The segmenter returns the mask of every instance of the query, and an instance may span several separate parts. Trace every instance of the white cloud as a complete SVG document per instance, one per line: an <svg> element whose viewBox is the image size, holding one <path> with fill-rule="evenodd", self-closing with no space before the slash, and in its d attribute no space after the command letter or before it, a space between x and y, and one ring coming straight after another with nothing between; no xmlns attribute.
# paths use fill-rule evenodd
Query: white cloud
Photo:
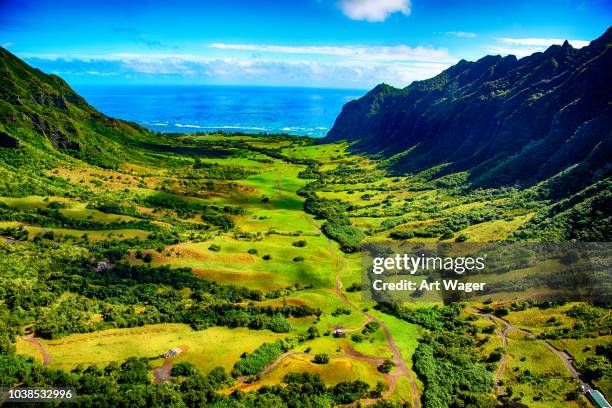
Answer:
<svg viewBox="0 0 612 408"><path fill-rule="evenodd" d="M500 38L496 37L495 40L499 42L504 44L508 44L524 46L536 46L547 47L553 45L561 45L566 40L555 38ZM574 47L579 48L589 45L589 41L579 40L568 40L570 44Z"/></svg>
<svg viewBox="0 0 612 408"><path fill-rule="evenodd" d="M272 53L287 54L318 55L331 56L362 60L377 61L429 61L448 62L454 60L448 53L447 49L416 46L418 47L410 47L405 45L389 46L363 46L359 45L353 46L289 46L246 44L216 43L212 43L207 47L218 49Z"/></svg>
<svg viewBox="0 0 612 408"><path fill-rule="evenodd" d="M474 38L478 35L472 32L456 31L455 31L448 31L450 32L445 32L445 34L462 38Z"/></svg>
<svg viewBox="0 0 612 408"><path fill-rule="evenodd" d="M16 44L13 42L6 42L2 44L3 49L4 48L8 48Z"/></svg>
<svg viewBox="0 0 612 408"><path fill-rule="evenodd" d="M314 61L310 58L291 60L275 58L256 58L240 57L224 58L185 54L138 54L119 53L100 55L69 55L63 56L51 54L35 55L21 55L31 64L47 72L61 72L65 75L87 75L162 79L169 76L180 78L189 83L204 83L307 86L359 88L369 88L382 81L397 86L405 86L415 80L425 79L434 76L452 64L453 60L437 61L404 61L389 63L383 60L372 60L344 59L332 61Z"/></svg>
<svg viewBox="0 0 612 408"><path fill-rule="evenodd" d="M343 13L352 20L365 20L371 22L382 22L391 14L399 12L405 15L409 15L411 11L411 7L410 0L340 0L339 6Z"/></svg>
<svg viewBox="0 0 612 408"><path fill-rule="evenodd" d="M280 45L258 44L214 43L205 46L196 53L181 53L165 51L155 51L137 53L19 54L36 67L48 72L61 72L65 75L79 75L114 76L118 78L136 78L143 81L152 80L164 81L171 77L175 80L192 83L275 85L366 88L384 82L397 86L405 86L413 81L432 77L457 61L446 49L420 46L412 47L405 45L383 46L351 45L326 46L312 45Z"/></svg>

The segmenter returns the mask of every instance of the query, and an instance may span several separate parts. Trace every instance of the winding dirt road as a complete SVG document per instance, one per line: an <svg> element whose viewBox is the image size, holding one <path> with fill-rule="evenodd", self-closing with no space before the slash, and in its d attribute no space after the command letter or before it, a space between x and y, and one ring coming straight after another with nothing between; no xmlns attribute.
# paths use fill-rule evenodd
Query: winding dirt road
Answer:
<svg viewBox="0 0 612 408"><path fill-rule="evenodd" d="M346 333L359 330L369 322L376 322L384 332L389 348L393 355L392 361L396 368L384 376L388 389L382 397L389 398L394 392L399 378L404 377L409 381L413 398L413 408L421 408L417 383L411 371L408 367L386 324L374 316L364 311L352 302L348 298L342 291L343 286L340 275L348 268L348 261L338 257L333 248L332 240L327 237L328 247L333 269L337 271L335 277L335 292L342 302L367 319L360 327L345 329ZM348 342L344 346L345 354L329 357L333 358L349 358L368 362L376 367L385 362L384 358L366 356L353 349ZM260 372L261 377L280 365L283 360L293 356L311 356L311 354L302 352L287 352L278 357L274 362L267 366ZM279 172L275 179L279 199L283 198ZM320 226L304 213L305 220L312 225L321 233ZM239 386L245 387L248 376L242 376L237 379ZM374 403L374 399L361 400L362 404L368 405ZM341 267L339 262L343 262Z"/></svg>
<svg viewBox="0 0 612 408"><path fill-rule="evenodd" d="M496 373L496 377L498 393L504 392L501 386L502 378L505 368L507 360L507 334L513 331L518 331L542 343L559 357L563 362L572 377L580 383L584 392L593 388L591 384L583 380L581 375L574 365L574 361L573 357L563 350L555 346L546 340L541 339L537 339L536 335L528 330L514 326L507 320L501 317L492 315L481 310L475 307L471 307L470 310L475 313L484 317L496 325L496 331L501 337L504 350L504 354L500 362L500 366ZM495 322L500 322L505 326L502 331Z"/></svg>
<svg viewBox="0 0 612 408"><path fill-rule="evenodd" d="M51 357L50 355L38 338L34 337L34 333L30 333L21 337L24 341L28 342L35 346L41 353L43 362L43 366L45 367L49 366L49 365L51 361Z"/></svg>
<svg viewBox="0 0 612 408"><path fill-rule="evenodd" d="M385 323L369 313L364 311L355 304L351 302L342 290L343 286L341 279L341 275L348 267L348 261L344 259L342 267L338 266L341 260L335 253L331 240L328 237L328 249L330 253L332 261L332 266L337 272L335 278L335 292L342 302L366 318L364 325L370 322L376 322L384 332L390 350L392 351L393 357L392 361L395 365L396 369L385 375L388 389L384 396L386 398L390 397L393 393L397 384L397 380L402 377L408 378L411 388L411 393L413 397L413 404L414 408L420 408L421 406L417 384L412 372L408 367L397 345L394 340L392 335ZM311 219L304 215L307 221L321 232L320 227ZM373 400L361 401L367 403L373 403ZM355 329L346 329L346 331L352 331Z"/></svg>

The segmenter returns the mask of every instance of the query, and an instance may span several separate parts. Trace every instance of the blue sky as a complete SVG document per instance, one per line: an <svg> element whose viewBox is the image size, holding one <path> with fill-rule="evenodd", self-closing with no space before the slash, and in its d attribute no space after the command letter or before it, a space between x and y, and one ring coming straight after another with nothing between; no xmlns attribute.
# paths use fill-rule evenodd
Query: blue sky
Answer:
<svg viewBox="0 0 612 408"><path fill-rule="evenodd" d="M461 59L475 60L487 54L514 54L521 57L566 39L576 46L583 46L604 32L612 21L612 1L495 1L381 0L206 1L31 1L0 0L0 44L36 67L60 75L72 84L108 83L211 84L332 87L365 89L383 81L398 86L406 86L413 80L431 77Z"/></svg>

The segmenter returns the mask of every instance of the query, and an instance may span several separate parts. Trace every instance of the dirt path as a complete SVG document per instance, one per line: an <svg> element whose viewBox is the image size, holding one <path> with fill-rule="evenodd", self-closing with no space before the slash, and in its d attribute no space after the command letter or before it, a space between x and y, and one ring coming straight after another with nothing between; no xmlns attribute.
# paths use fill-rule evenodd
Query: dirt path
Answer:
<svg viewBox="0 0 612 408"><path fill-rule="evenodd" d="M174 363L174 356L169 358L165 358L162 366L157 368L153 370L154 382L155 384L159 384L173 380L170 374ZM185 345L180 346L175 348L179 349L181 354L186 352L189 350L189 346ZM153 359L161 358L164 356L162 356L148 358Z"/></svg>
<svg viewBox="0 0 612 408"><path fill-rule="evenodd" d="M349 300L347 296L342 291L343 286L341 278L341 274L348 268L348 261L344 260L341 268L339 265L339 259L334 251L331 239L328 238L328 247L332 260L332 265L337 271L335 278L335 292L342 302L366 318L364 325L370 322L376 322L384 332L389 348L392 352L393 356L392 361L395 365L395 369L392 372L385 375L388 388L387 392L383 395L384 399L390 397L393 393L397 384L397 380L401 377L407 378L410 384L414 408L420 408L421 406L417 384L412 372L408 367L397 345L394 340L392 335L385 323L369 313L364 311L355 304ZM321 232L319 226L304 214L305 219ZM373 400L361 401L367 403L373 403ZM354 331L354 329L346 329L346 331Z"/></svg>
<svg viewBox="0 0 612 408"><path fill-rule="evenodd" d="M345 329L349 332L359 330L369 322L374 322L378 323L386 337L389 348L393 355L392 361L396 368L390 373L384 375L388 386L388 389L384 396L386 398L390 397L395 390L398 378L403 377L407 378L410 384L413 398L413 408L421 408L417 383L411 371L404 360L398 347L394 340L390 331L384 322L378 319L374 316L364 311L348 299L348 298L342 291L343 286L340 274L348 268L348 261L342 259L337 256L334 250L332 240L327 238L329 251L333 269L337 271L335 277L335 292L342 302L366 318L364 324L358 328ZM373 364L380 365L384 359L358 355L356 351L347 351L347 357L368 361ZM285 353L274 362L263 370L259 375L264 375L279 365L281 361L291 355L297 355L292 353ZM305 220L316 228L320 234L322 232L318 224L304 213ZM282 191L280 181L280 171L275 179L279 196L282 199ZM339 265L342 260L343 262L342 266ZM374 401L362 401L368 403Z"/></svg>
<svg viewBox="0 0 612 408"><path fill-rule="evenodd" d="M160 384L171 380L170 374L173 364L170 359L165 359L162 366L153 370L154 380L154 384Z"/></svg>
<svg viewBox="0 0 612 408"><path fill-rule="evenodd" d="M49 365L51 361L51 357L50 355L38 338L34 338L34 333L30 333L32 334L25 335L21 337L23 340L28 342L32 344L41 352L43 359L43 366L45 367L49 366Z"/></svg>
<svg viewBox="0 0 612 408"><path fill-rule="evenodd" d="M570 373L570 375L580 383L584 392L585 392L593 388L591 384L583 380L581 375L574 365L574 360L572 356L565 351L555 346L546 340L538 339L533 333L528 330L514 326L506 319L486 313L480 309L474 307L470 308L473 312L482 316L493 323L500 322L504 325L504 330L496 329L501 336L504 350L504 355L500 363L500 366L496 374L496 379L499 393L501 389L501 381L507 360L507 354L506 350L507 346L507 334L513 331L518 331L525 334L531 338L533 338L542 343L560 358Z"/></svg>
<svg viewBox="0 0 612 408"><path fill-rule="evenodd" d="M470 310L475 313L482 316L490 322L496 326L495 331L497 335L501 337L502 343L502 347L504 352L500 361L500 363L495 375L497 391L498 395L502 395L504 392L502 384L502 379L507 363L508 356L507 353L507 335L511 330L511 326L505 324L503 329L500 329L495 320L493 316L488 313L486 313L479 309L471 306Z"/></svg>
<svg viewBox="0 0 612 408"><path fill-rule="evenodd" d="M347 343L343 348L345 349L345 353L333 356L329 356L330 360L344 358L348 358L367 362L377 366L383 363L385 359L381 357L373 357L362 354L353 348ZM264 368L259 374L260 376L264 376L279 366L286 359L297 356L310 357L314 358L315 354L304 352L287 352L280 355L275 361ZM241 376L236 379L238 383L244 383L252 376Z"/></svg>

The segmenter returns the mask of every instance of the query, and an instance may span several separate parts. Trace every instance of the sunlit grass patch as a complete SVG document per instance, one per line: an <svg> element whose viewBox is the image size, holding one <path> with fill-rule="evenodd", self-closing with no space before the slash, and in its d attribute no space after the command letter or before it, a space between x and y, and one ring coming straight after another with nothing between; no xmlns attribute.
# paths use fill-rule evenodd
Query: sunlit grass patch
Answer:
<svg viewBox="0 0 612 408"><path fill-rule="evenodd" d="M120 362L132 356L152 358L152 365L161 364L160 356L171 348L186 345L187 351L173 358L173 361L190 361L206 373L216 366L224 367L228 372L243 352L251 352L265 342L273 342L286 336L268 331L255 331L244 328L231 329L223 327L212 327L205 330L195 331L185 324L158 324L135 328L106 330L93 333L71 335L61 339L49 341L45 340L41 341L51 357L51 368L71 369L80 364L88 365L93 364L103 366L115 361ZM31 348L23 344L24 340L19 340L20 350L26 354L36 356Z"/></svg>

